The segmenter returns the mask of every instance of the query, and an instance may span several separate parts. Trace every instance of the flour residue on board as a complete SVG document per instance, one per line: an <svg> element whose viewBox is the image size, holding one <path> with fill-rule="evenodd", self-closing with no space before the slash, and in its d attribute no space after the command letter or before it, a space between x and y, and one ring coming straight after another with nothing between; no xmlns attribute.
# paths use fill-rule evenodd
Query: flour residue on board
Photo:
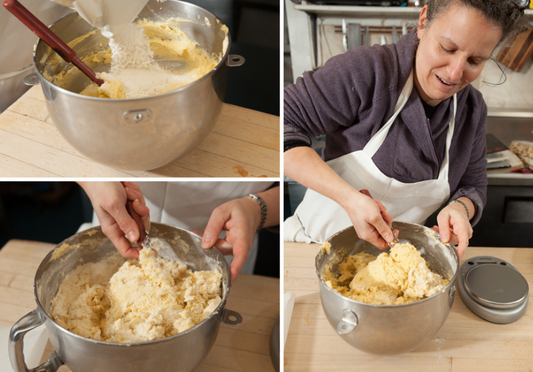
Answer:
<svg viewBox="0 0 533 372"><path fill-rule="evenodd" d="M238 174L242 177L247 177L249 174L250 173L241 166L239 165L236 166L233 167L233 169L237 172L234 172Z"/></svg>

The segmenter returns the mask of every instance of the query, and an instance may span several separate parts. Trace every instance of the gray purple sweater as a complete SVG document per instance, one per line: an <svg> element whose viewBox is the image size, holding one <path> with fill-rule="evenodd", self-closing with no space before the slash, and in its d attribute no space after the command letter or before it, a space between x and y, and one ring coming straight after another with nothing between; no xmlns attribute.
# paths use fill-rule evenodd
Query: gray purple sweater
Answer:
<svg viewBox="0 0 533 372"><path fill-rule="evenodd" d="M286 87L284 94L284 139L287 150L294 142L311 146L313 137L327 135L322 155L323 160L328 161L363 148L370 139L393 114L395 105L414 65L417 43L416 33L412 32L400 39L397 44L378 46L363 46L328 60L325 65L314 72L307 72L292 85ZM445 145L448 126L453 110L453 97L441 102L428 120L418 91L414 87L408 101L394 122L385 141L373 158L376 165L384 174L401 182L410 183L437 178L445 153ZM470 199L476 207L476 214L471 221L473 225L479 221L486 199L487 186L485 125L487 108L480 92L469 85L457 93L458 108L450 151L449 181L452 200L464 196Z"/></svg>

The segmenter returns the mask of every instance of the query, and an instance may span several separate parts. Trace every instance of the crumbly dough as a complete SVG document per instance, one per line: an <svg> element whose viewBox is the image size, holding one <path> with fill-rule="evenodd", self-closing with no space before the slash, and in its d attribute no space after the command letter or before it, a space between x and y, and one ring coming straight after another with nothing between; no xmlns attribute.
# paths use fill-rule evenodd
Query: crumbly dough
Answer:
<svg viewBox="0 0 533 372"><path fill-rule="evenodd" d="M185 265L155 256L153 250L144 248L140 252L140 259L124 261L118 254L111 258L98 263L89 263L78 267L64 279L55 298L51 302L50 316L61 326L81 336L101 341L120 343L133 343L149 341L168 337L193 327L211 314L221 302L221 286L222 276L219 270L191 272Z"/></svg>
<svg viewBox="0 0 533 372"><path fill-rule="evenodd" d="M222 43L222 54L218 55L210 54L197 43L190 39L179 26L192 21L177 18L171 18L161 22L142 20L128 26L125 30L109 39L109 47L102 50L102 45L93 46L90 51L78 56L95 71L102 71L102 65L109 71L97 73L96 77L105 80L101 87L92 82L83 89L80 94L93 97L119 99L148 97L181 88L199 79L209 73L220 61L227 48L228 40L228 29L224 24L219 28L227 34ZM68 89L72 82L80 78L81 71L76 68L68 68L58 71L55 67L65 62L58 55L49 59L49 53L43 56L41 63L48 61L42 75L57 86ZM72 48L84 42L83 50L87 50L88 38L98 32L94 30L67 43Z"/></svg>
<svg viewBox="0 0 533 372"><path fill-rule="evenodd" d="M209 54L196 43L192 41L177 25L185 20L171 19L161 23L143 20L131 25L124 31L110 39L109 45L112 52L111 71L97 74L104 82L100 88L93 82L83 90L80 94L104 98L137 98L150 96L174 90L189 84L201 78L214 68L222 56L214 56ZM156 62L156 58L160 60L172 61L172 66L180 66L172 69L163 68ZM98 53L92 56L93 63L98 57Z"/></svg>
<svg viewBox="0 0 533 372"><path fill-rule="evenodd" d="M512 141L509 148L511 152L515 153L520 159L524 163L524 168L528 167L531 170L533 170L533 142L523 141Z"/></svg>
<svg viewBox="0 0 533 372"><path fill-rule="evenodd" d="M438 293L450 282L430 270L427 263L414 246L407 244L397 244L390 250L390 254L382 253L377 257L364 253L349 256L339 264L339 275L334 275L330 267L325 271L324 278L327 285L344 295L354 300L370 304L381 305L395 305L414 302Z"/></svg>

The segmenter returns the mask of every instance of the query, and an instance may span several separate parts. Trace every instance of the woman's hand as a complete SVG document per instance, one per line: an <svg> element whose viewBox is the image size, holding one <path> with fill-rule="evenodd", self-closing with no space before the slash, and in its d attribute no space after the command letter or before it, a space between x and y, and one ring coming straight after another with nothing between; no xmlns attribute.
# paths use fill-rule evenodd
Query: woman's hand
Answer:
<svg viewBox="0 0 533 372"><path fill-rule="evenodd" d="M473 230L469 220L469 215L472 216L475 210L473 203L468 198L462 197L458 199L467 205L468 210L468 214L465 208L461 203L452 203L448 205L439 212L437 219L438 226L432 228L439 233L444 244L450 243L456 247L459 258L460 261L465 251L468 246L469 240L472 236Z"/></svg>
<svg viewBox="0 0 533 372"><path fill-rule="evenodd" d="M248 254L252 247L255 234L260 224L261 218L261 209L258 203L254 200L250 198L242 198L227 202L216 208L212 213L203 234L202 244L202 248L208 249L214 246L224 255L233 255L234 257L230 268L231 278L233 283L242 269L248 257ZM227 232L224 240L218 237L223 230Z"/></svg>
<svg viewBox="0 0 533 372"><path fill-rule="evenodd" d="M136 242L139 238L139 228L133 219L128 213L126 209L126 203L128 199L133 201L133 208L141 217L146 230L148 231L150 227L149 222L149 210L146 206L145 200L139 187L132 182L79 182L80 186L84 189L91 201L93 207L102 227L102 231L112 242L123 257L130 258L138 258L140 248L132 246L130 242Z"/></svg>
<svg viewBox="0 0 533 372"><path fill-rule="evenodd" d="M254 237L261 222L261 208L256 201L248 197L245 197L227 202L216 208L212 213L203 234L202 244L202 248L207 249L214 247L220 250L222 254L234 256L230 269L231 277L233 283L242 269L248 257L248 254L253 245ZM279 224L279 213L280 187L274 187L266 191L256 194L263 199L267 207L267 215L263 227L267 227L274 226ZM218 237L223 230L227 232L224 240Z"/></svg>
<svg viewBox="0 0 533 372"><path fill-rule="evenodd" d="M387 248L387 243L393 240L392 232L389 226L392 219L382 204L356 190L327 165L313 149L303 146L290 149L284 152L284 174L305 186L331 199L340 205L347 213L359 237L382 249ZM385 218L390 218L386 222Z"/></svg>
<svg viewBox="0 0 533 372"><path fill-rule="evenodd" d="M362 190L358 192L354 190L354 193L344 201L341 205L347 213L358 235L361 239L365 240L382 250L388 248L388 243L394 239L390 226L392 222L392 218L382 203L378 200L373 199L367 190Z"/></svg>

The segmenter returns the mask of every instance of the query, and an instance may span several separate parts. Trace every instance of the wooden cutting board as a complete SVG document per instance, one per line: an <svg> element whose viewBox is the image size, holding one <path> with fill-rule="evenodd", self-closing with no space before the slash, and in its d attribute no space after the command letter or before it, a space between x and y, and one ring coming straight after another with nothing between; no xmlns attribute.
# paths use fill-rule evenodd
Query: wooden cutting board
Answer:
<svg viewBox="0 0 533 372"><path fill-rule="evenodd" d="M525 64L531 56L533 52L533 27L527 25L527 29L516 37L511 46L502 48L497 57L498 61L515 71L520 72Z"/></svg>
<svg viewBox="0 0 533 372"><path fill-rule="evenodd" d="M296 298L291 319L288 334L284 351L284 372L339 372L343 371L402 372L426 371L443 372L469 372L476 371L502 372L531 371L533 364L533 309L531 304L533 276L533 248L500 248L468 247L463 258L463 262L471 257L487 255L500 258L512 264L528 281L530 292L529 305L524 316L515 322L508 324L498 324L490 323L478 317L467 308L457 292L451 310L442 328L427 342L415 351L393 356L383 356L368 354L353 348L338 335L325 316L321 303L317 276L315 272L315 257L320 245L316 244L294 243L284 242L284 292L294 292Z"/></svg>
<svg viewBox="0 0 533 372"><path fill-rule="evenodd" d="M128 171L115 169L95 162L76 151L61 135L52 121L48 113L41 86L35 86L0 115L0 177L186 177L280 177L280 117L228 104L224 104L221 116L210 134L188 155L156 170L146 171Z"/></svg>

